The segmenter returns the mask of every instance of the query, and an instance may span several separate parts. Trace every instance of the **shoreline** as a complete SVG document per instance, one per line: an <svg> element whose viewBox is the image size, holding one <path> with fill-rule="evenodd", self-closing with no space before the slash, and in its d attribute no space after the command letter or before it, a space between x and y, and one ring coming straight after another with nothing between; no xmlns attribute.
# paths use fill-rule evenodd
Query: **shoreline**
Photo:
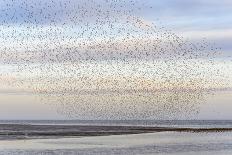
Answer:
<svg viewBox="0 0 232 155"><path fill-rule="evenodd" d="M144 133L167 132L232 132L232 128L193 128L187 127L189 128L171 127L157 127L135 126L115 126L93 125L40 125L18 124L0 124L0 140L4 140L27 139L39 139L54 138L83 137L100 136L121 135L140 134Z"/></svg>

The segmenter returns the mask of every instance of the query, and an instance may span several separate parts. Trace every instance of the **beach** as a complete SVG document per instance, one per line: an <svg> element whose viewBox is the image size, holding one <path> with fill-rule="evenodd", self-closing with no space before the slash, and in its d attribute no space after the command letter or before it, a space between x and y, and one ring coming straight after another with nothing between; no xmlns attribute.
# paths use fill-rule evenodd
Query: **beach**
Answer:
<svg viewBox="0 0 232 155"><path fill-rule="evenodd" d="M195 128L191 127L163 127L141 126L131 126L129 125L125 126L117 125L119 126L113 125L112 126L106 125L61 125L55 124L51 125L45 124L47 125L25 124L0 124L0 140L17 139L27 139L56 138L73 137L96 136L122 135L137 134L149 133L162 132L232 132L232 128L228 127L225 128L221 127Z"/></svg>
<svg viewBox="0 0 232 155"><path fill-rule="evenodd" d="M95 123L91 121L10 121L0 121L0 155L64 155L68 154L75 155L83 154L94 155L96 154L103 155L115 154L120 155L151 155L156 154L179 155L193 155L197 154L201 155L209 155L213 154L228 155L232 154L232 134L231 121L94 121Z"/></svg>
<svg viewBox="0 0 232 155"><path fill-rule="evenodd" d="M116 155L152 155L156 154L179 155L193 155L197 154L202 155L228 155L232 154L232 132L211 132L209 133L205 132L201 133L185 132L159 132L155 133L145 133L141 134L121 135L101 136L97 136L73 138L61 138L41 139L7 140L0 140L0 154L3 155L45 155L68 155L66 154L75 155L83 154L94 155L107 155L111 154Z"/></svg>

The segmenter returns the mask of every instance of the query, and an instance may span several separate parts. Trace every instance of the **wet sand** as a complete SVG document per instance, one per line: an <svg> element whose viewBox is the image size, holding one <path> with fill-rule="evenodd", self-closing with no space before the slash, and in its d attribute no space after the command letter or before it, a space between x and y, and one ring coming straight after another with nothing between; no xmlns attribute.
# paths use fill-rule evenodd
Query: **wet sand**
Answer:
<svg viewBox="0 0 232 155"><path fill-rule="evenodd" d="M126 135L96 136L74 138L39 139L11 140L0 140L0 155L83 155L81 154L88 155L155 155L206 155L232 155L232 132L202 132L198 133L192 132L157 132L155 133L136 134Z"/></svg>
<svg viewBox="0 0 232 155"><path fill-rule="evenodd" d="M232 128L188 128L166 127L157 127L135 126L111 126L89 125L39 125L17 124L0 124L0 140L21 139L29 139L52 138L58 138L73 137L96 136L120 135L135 134L149 133L160 132L165 132L169 131L178 132L227 132L232 131Z"/></svg>

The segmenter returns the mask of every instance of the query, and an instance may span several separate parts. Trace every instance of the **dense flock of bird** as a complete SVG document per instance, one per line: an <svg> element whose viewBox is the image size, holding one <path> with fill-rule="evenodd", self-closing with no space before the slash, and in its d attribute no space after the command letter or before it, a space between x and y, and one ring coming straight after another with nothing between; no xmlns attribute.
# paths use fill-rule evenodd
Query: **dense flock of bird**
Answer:
<svg viewBox="0 0 232 155"><path fill-rule="evenodd" d="M138 15L142 9L152 9L145 1L131 0L84 0L40 0L36 1L24 0L0 0L0 61L3 66L12 66L7 70L1 72L1 78L7 85L38 94L43 102L53 105L57 108L59 113L75 118L98 119L169 119L190 117L198 113L199 105L212 90L224 87L226 77L220 72L223 68L218 68L215 58L219 55L221 49L203 39L198 43L184 39L161 25L150 21Z"/></svg>

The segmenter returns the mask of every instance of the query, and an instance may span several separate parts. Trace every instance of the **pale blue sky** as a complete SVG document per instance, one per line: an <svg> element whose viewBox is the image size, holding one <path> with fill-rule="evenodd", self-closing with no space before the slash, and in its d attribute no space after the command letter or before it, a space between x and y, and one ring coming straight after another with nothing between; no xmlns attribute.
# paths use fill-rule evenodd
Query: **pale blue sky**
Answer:
<svg viewBox="0 0 232 155"><path fill-rule="evenodd" d="M178 35L195 42L200 41L204 38L213 44L215 43L217 47L222 47L221 51L225 60L228 55L232 56L232 0L140 0L132 0L137 2L135 4L122 0L115 3L116 8L122 5L121 9L128 10L133 10L134 15L140 17L147 23L152 23L170 30ZM83 31L78 27L73 27L73 21L70 21L70 16L82 19L80 11L75 7L84 5L86 9L90 11L89 16L84 19L91 23L93 19L92 15L97 12L91 12L93 6L90 2L82 0L41 0L37 1L23 0L15 0L11 1L5 0L0 0L0 11L2 14L0 17L0 50L3 51L5 46L10 49L25 50L18 42L25 38L25 47L32 49L39 46L43 50L44 46L51 48L57 45L53 45L54 40L58 41L63 36L76 36L75 32ZM11 88L7 88L7 82L11 83L14 78L14 74L10 73L13 67L0 66L2 68L0 74L3 74L0 80L1 83L6 85L0 87L0 119L61 119L66 117L56 114L56 109L48 104L39 103L40 101L33 95L26 95L20 96L19 90L15 91ZM199 116L199 119L232 119L232 115L230 111L232 102L231 93L217 95L214 101L208 99L206 104L202 106L202 111ZM105 0L96 0L96 3L100 5L103 12L110 9ZM107 73L113 70L109 67L105 68L98 64L101 67L91 68L95 72L107 71ZM11 62L17 62L14 52L5 55L1 59L15 60ZM232 67L231 62L225 63L230 67L222 71L230 73L227 76L232 77L231 73ZM69 45L65 39L62 43L66 46L73 46L76 40L69 39ZM123 18L123 16L118 14L111 10L111 14L112 18ZM86 65L82 71L84 74L93 73L86 68L90 67ZM127 73L133 75L127 70L123 70L121 74ZM40 40L37 37L41 35L45 37ZM65 27L60 26L65 23ZM26 76L31 73L26 72ZM124 68L130 68L130 65ZM232 82L228 86L232 86ZM136 78L137 75L133 74ZM43 12L41 15L41 9ZM33 25L37 27L35 29ZM60 34L56 32L61 32Z"/></svg>
<svg viewBox="0 0 232 155"><path fill-rule="evenodd" d="M133 5L129 3L122 3L124 9L131 9L135 11L134 13L143 18L149 21L163 25L167 28L187 38L191 39L193 33L194 33L194 37L199 39L206 38L212 42L216 42L218 46L222 47L222 50L230 54L232 50L232 45L230 42L232 38L232 2L229 0L187 0L147 0L143 1L137 0L138 2ZM16 28L18 24L25 24L25 20L26 21L33 24L37 23L40 24L51 24L51 20L53 20L53 18L43 18L49 15L54 18L54 21L58 23L61 22L65 22L67 19L65 13L69 12L70 13L74 10L78 10L72 7L74 6L83 5L83 3L87 3L87 10L88 6L91 11L91 4L89 7L87 1L77 0L61 0L53 2L53 4L51 0L29 1L17 0L12 1L6 1L0 0L0 7L3 13L0 19L0 23L4 23L4 21L9 24L9 23L16 26ZM102 5L102 9L109 9L106 4L104 0L96 1L96 3ZM51 8L43 7L48 5L51 4ZM43 9L43 14L39 14L41 9ZM30 16L29 12L33 12L32 16ZM7 6L8 3L11 6ZM8 16L4 16L5 13ZM65 25L68 26L68 23Z"/></svg>

